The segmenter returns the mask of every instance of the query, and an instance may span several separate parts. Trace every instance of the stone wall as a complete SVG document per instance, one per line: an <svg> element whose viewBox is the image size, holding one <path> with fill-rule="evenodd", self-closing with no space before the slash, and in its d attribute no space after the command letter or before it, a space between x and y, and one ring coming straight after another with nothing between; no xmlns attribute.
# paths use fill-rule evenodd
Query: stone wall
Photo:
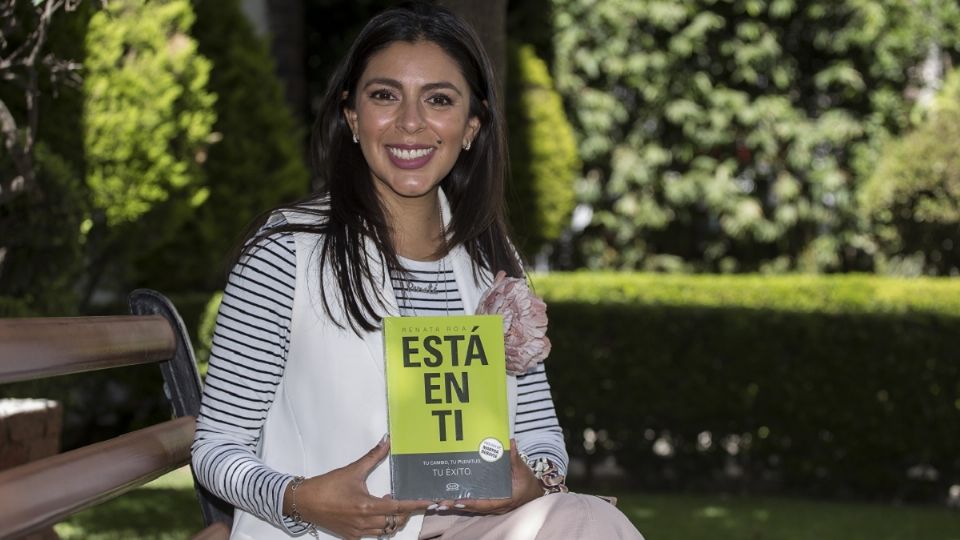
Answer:
<svg viewBox="0 0 960 540"><path fill-rule="evenodd" d="M0 470L6 469L45 457L57 454L59 450L63 414L60 404L54 401L38 399L0 399Z"/></svg>

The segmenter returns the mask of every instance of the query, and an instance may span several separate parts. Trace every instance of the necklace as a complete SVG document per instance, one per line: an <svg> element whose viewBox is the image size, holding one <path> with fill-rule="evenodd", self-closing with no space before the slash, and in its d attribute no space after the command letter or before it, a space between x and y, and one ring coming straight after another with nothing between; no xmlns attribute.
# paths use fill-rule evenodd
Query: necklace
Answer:
<svg viewBox="0 0 960 540"><path fill-rule="evenodd" d="M438 212L440 219L440 237L444 247L446 248L447 237L446 233L442 208L438 203ZM449 253L446 249L444 249L444 253L440 260L440 271L438 274L438 280L437 284L439 285L439 276L446 277L446 259ZM443 287L444 303L444 314L449 316L449 298L447 292L447 287Z"/></svg>
<svg viewBox="0 0 960 540"><path fill-rule="evenodd" d="M442 271L437 273L437 280L436 282L423 285L419 285L412 282L407 282L406 285L407 290L426 294L437 295L441 293L439 286L439 277Z"/></svg>
<svg viewBox="0 0 960 540"><path fill-rule="evenodd" d="M449 315L450 311L449 305L450 301L446 280L449 273L446 264L446 256L433 264L410 260L400 262L404 265L396 276L404 293L397 298L408 316ZM434 274L433 282L414 282L416 277L426 278L425 274ZM443 307L442 314L435 314L436 309L441 303ZM426 307L433 308L426 312L422 312ZM428 295L435 299L427 299ZM442 295L442 301L438 298Z"/></svg>

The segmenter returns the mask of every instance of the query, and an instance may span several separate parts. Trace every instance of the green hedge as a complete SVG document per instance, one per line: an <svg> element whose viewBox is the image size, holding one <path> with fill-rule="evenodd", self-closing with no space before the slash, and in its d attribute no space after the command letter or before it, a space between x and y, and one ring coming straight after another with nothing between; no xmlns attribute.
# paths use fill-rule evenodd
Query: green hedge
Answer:
<svg viewBox="0 0 960 540"><path fill-rule="evenodd" d="M910 280L861 276L701 276L576 273L534 276L535 288L548 302L554 348L548 362L558 410L572 454L593 463L612 453L636 483L646 488L733 488L874 497L928 499L944 496L950 485L960 483L960 377L957 337L960 333L960 280L922 279Z"/></svg>
<svg viewBox="0 0 960 540"><path fill-rule="evenodd" d="M534 285L538 294L553 301L595 304L643 304L673 306L760 309L770 309L778 311L816 313L926 313L960 317L960 280L929 278L903 279L857 274L827 275L769 275L747 274L712 275L654 274L609 272L570 272L533 275Z"/></svg>

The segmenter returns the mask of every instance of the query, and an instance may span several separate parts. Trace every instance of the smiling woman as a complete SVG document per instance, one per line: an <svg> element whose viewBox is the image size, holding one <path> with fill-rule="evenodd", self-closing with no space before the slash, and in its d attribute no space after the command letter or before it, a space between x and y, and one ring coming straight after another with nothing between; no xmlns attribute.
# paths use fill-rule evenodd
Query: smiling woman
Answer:
<svg viewBox="0 0 960 540"><path fill-rule="evenodd" d="M391 472L384 459L389 454L382 324L384 316L473 314L495 275L526 277L505 227L503 195L507 164L502 116L491 65L474 32L447 10L429 3L414 3L386 11L367 23L331 80L314 128L314 165L322 187L308 199L270 213L246 245L228 281L217 320L192 458L200 482L237 508L231 537L245 539L287 538L308 533L324 538L392 537L408 539L459 538L641 538L617 508L598 498L565 493L566 450L542 363L522 373L504 372L510 409L512 493L508 499L398 500L390 498Z"/></svg>
<svg viewBox="0 0 960 540"><path fill-rule="evenodd" d="M418 41L413 43L397 42L371 57L361 77L353 108L345 107L345 114L371 171L380 199L392 214L418 210L424 214L437 214L436 189L464 150L469 148L480 124L479 118L470 114L470 90L455 61L437 44L427 41Z"/></svg>

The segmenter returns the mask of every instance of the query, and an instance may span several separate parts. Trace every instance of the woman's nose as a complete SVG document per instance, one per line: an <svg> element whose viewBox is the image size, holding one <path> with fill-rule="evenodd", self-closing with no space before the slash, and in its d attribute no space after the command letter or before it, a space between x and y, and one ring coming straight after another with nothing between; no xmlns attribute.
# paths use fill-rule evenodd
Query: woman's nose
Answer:
<svg viewBox="0 0 960 540"><path fill-rule="evenodd" d="M398 124L401 130L411 133L414 133L422 129L425 125L423 113L419 103L414 100L405 100L401 105L400 115L398 119Z"/></svg>

